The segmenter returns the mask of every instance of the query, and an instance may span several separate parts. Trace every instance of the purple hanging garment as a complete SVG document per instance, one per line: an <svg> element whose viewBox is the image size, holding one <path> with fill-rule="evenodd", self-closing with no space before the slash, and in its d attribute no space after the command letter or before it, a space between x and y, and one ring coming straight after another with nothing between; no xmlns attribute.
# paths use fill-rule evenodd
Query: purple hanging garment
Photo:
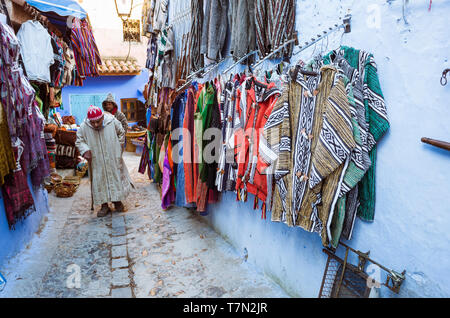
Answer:
<svg viewBox="0 0 450 318"><path fill-rule="evenodd" d="M162 189L162 202L161 206L163 210L167 210L173 203L175 200L175 194L174 190L171 186L171 178L172 172L168 158L168 152L166 151L164 162L163 176Z"/></svg>

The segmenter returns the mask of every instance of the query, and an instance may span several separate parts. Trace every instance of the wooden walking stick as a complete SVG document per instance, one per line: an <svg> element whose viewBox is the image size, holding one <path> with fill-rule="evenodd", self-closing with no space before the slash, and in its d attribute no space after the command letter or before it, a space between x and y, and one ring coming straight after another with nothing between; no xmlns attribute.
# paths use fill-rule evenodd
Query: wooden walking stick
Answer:
<svg viewBox="0 0 450 318"><path fill-rule="evenodd" d="M94 207L93 190L93 176L92 165L88 160L88 169L90 182L91 196L91 211L94 211Z"/></svg>

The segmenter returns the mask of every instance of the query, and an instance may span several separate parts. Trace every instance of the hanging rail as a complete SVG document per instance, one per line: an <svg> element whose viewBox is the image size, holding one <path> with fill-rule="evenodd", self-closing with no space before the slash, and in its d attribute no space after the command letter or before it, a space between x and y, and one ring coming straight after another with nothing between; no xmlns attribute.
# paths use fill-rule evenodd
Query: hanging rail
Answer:
<svg viewBox="0 0 450 318"><path fill-rule="evenodd" d="M323 30L323 35L319 34L317 35L317 39L315 38L311 38L311 42L305 42L305 46L299 46L299 51L293 53L293 56L297 55L306 49L317 43L331 34L341 29L342 28L344 28L344 33L350 33L351 31L351 14L348 14L344 17L342 25L335 24L333 29L331 26L328 30L324 31Z"/></svg>
<svg viewBox="0 0 450 318"><path fill-rule="evenodd" d="M294 42L297 40L295 39L291 39L283 44L275 50L271 52L271 53L267 55L262 59L252 66L252 69L255 69L265 61L269 59L274 55L285 47L289 44Z"/></svg>
<svg viewBox="0 0 450 318"><path fill-rule="evenodd" d="M230 58L232 57L230 56L228 56L224 58L220 61L216 63L209 69L203 74L201 75L203 76L207 75L209 73L213 70L217 68L221 64L225 61L229 59Z"/></svg>
<svg viewBox="0 0 450 318"><path fill-rule="evenodd" d="M198 74L205 70L212 65L214 66L214 65L218 63L214 63L212 64L207 65L191 74L188 76L187 76L186 80L188 80L193 77L194 77Z"/></svg>
<svg viewBox="0 0 450 318"><path fill-rule="evenodd" d="M351 32L351 14L348 14L344 17L342 25L335 24L334 28L330 28L326 31L323 31L324 35L318 34L317 38L311 38L311 42L305 42L305 46L299 46L299 50L291 55L294 56L298 54L308 48L342 28L344 29L344 33L348 33ZM283 44L275 50L269 54L252 66L253 69L255 69L265 61L269 59L278 52L284 48L291 43L295 41L295 39L291 39Z"/></svg>
<svg viewBox="0 0 450 318"><path fill-rule="evenodd" d="M176 90L177 93L183 90L192 83L193 79L192 78L199 73L210 67L206 72L202 74L202 77L209 73L214 69L216 68L222 63L231 57L232 56L227 56L220 61L216 63L208 65L205 67L193 73L186 78L186 83Z"/></svg>
<svg viewBox="0 0 450 318"><path fill-rule="evenodd" d="M351 32L351 15L350 13L345 16L341 25L335 24L334 28L330 28L326 31L323 31L324 35L318 34L317 39L313 38L310 40L313 42L305 42L305 46L299 46L299 51L295 52L292 56L296 55L323 39L327 37L331 34L343 28L345 33ZM252 66L252 70L256 68L271 57L291 43L296 42L296 39L291 39L284 43L279 47ZM236 66L249 57L258 53L260 50L254 50L241 58L223 72L225 74L232 70ZM194 77L198 74L207 69L211 65L208 65L193 73L186 78L187 82L176 91L179 92L192 82L190 79ZM208 74L209 72L218 67L218 65L230 57L230 55L221 61L215 64L202 75Z"/></svg>
<svg viewBox="0 0 450 318"><path fill-rule="evenodd" d="M225 70L223 74L225 74L229 72L231 70L237 65L239 64L246 59L251 56L258 53L259 51L260 50L255 50L247 54L234 63L234 64Z"/></svg>

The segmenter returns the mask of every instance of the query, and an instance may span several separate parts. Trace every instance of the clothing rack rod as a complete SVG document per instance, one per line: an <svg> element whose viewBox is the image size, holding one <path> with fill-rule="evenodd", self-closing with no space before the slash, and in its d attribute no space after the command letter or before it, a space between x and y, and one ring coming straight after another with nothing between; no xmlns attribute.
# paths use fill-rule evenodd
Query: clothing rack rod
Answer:
<svg viewBox="0 0 450 318"><path fill-rule="evenodd" d="M307 42L305 42L305 46L300 46L299 48L300 50L294 53L293 56L294 56L300 53L313 45L317 43L321 40L327 37L331 34L335 32L341 28L345 26L344 25L340 25L334 28L331 28L331 31L323 31L326 32L324 36L319 35L318 39L311 39L313 40L311 43Z"/></svg>
<svg viewBox="0 0 450 318"><path fill-rule="evenodd" d="M207 66L200 69L189 75L186 79L188 80L193 77L194 77L198 74L203 71L207 68L207 67Z"/></svg>
<svg viewBox="0 0 450 318"><path fill-rule="evenodd" d="M229 57L226 57L220 61L212 64L210 64L196 71L188 76L187 76L186 80L188 80L194 77L198 74L207 69L208 69L203 75L203 76L210 72L212 69L216 68L219 64L223 62L231 56L227 56ZM210 68L210 69L207 68L211 67Z"/></svg>
<svg viewBox="0 0 450 318"><path fill-rule="evenodd" d="M212 70L217 68L221 64L228 59L232 57L230 56L228 56L224 58L220 61L216 63L201 76L204 76L212 71Z"/></svg>
<svg viewBox="0 0 450 318"><path fill-rule="evenodd" d="M297 55L306 49L310 47L323 39L327 37L331 34L341 29L341 28L345 28L343 29L347 31L348 25L349 27L351 15L347 15L344 20L344 23L340 25L336 24L334 28L329 28L329 30L327 31L323 31L324 35L319 34L317 39L313 38L312 37L312 42L305 42L305 46L299 46L299 51L295 52L292 56L296 56ZM344 31L344 33L349 33L346 31Z"/></svg>
<svg viewBox="0 0 450 318"><path fill-rule="evenodd" d="M218 63L215 63L207 65L206 66L200 69L189 75L186 79L188 80L193 77L194 77L198 74L205 70L209 67L211 67L211 65L215 65Z"/></svg>
<svg viewBox="0 0 450 318"><path fill-rule="evenodd" d="M259 50L255 50L247 54L241 58L231 66L224 71L223 74L225 74L229 72L231 70L237 65L239 64L246 59L251 56L259 52Z"/></svg>
<svg viewBox="0 0 450 318"><path fill-rule="evenodd" d="M289 44L296 41L295 39L291 39L283 44L275 50L256 63L256 64L252 66L253 69L257 68L260 65L266 60L270 59L270 58L285 47Z"/></svg>
<svg viewBox="0 0 450 318"><path fill-rule="evenodd" d="M190 80L188 81L179 88L178 88L176 92L178 93L183 90L187 88L192 82L192 80Z"/></svg>
<svg viewBox="0 0 450 318"><path fill-rule="evenodd" d="M196 72L187 77L187 82L182 86L178 89L177 88L177 93L182 90L186 87L193 81L190 79L203 70L212 65L209 65ZM212 64L213 66L205 72L202 76L202 77L209 73L214 69L218 67L218 66L232 56L227 56L229 57L226 57L220 61L216 63Z"/></svg>

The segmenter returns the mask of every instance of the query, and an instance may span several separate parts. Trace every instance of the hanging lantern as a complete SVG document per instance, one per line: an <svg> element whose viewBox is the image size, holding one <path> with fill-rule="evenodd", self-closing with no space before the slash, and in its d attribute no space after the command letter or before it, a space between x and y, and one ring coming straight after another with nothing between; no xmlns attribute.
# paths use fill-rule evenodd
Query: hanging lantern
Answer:
<svg viewBox="0 0 450 318"><path fill-rule="evenodd" d="M140 27L140 20L135 19L135 20L130 19L133 7L133 0L115 0L116 10L118 15L121 19L123 23L123 40L127 42L141 42Z"/></svg>
<svg viewBox="0 0 450 318"><path fill-rule="evenodd" d="M133 0L114 0L115 2L116 10L118 15L122 20L126 20L129 18L130 18L133 6Z"/></svg>
<svg viewBox="0 0 450 318"><path fill-rule="evenodd" d="M129 19L123 21L123 40L129 42L140 42L141 40L140 29L140 20L138 19Z"/></svg>

